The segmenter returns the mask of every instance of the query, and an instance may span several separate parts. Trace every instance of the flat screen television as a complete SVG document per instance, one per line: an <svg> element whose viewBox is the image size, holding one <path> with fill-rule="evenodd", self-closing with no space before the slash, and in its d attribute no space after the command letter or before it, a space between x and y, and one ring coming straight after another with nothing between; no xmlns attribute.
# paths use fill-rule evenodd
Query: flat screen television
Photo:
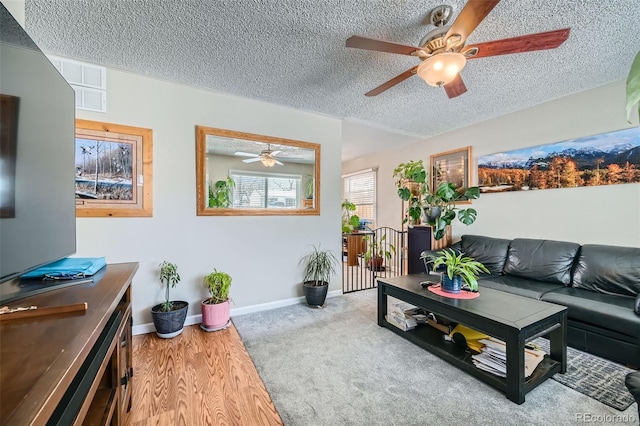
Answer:
<svg viewBox="0 0 640 426"><path fill-rule="evenodd" d="M0 93L1 97L0 126L0 297L20 285L19 276L38 267L74 254L76 249L74 161L75 105L74 91L4 6L0 3Z"/></svg>

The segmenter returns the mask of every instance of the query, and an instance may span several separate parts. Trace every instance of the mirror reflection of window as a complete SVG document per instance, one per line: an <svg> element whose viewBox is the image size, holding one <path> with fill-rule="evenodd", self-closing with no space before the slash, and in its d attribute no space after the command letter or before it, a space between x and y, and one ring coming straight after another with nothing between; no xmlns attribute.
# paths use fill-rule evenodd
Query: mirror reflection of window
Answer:
<svg viewBox="0 0 640 426"><path fill-rule="evenodd" d="M235 183L233 195L233 206L237 208L287 208L291 209L300 208L302 203L301 196L301 186L302 176L298 175L282 175L271 173L251 173L234 170L229 174Z"/></svg>
<svg viewBox="0 0 640 426"><path fill-rule="evenodd" d="M320 159L320 145L313 143L197 126L197 175L198 215L319 215L319 171L316 166ZM232 181L228 203L210 203L211 194L206 191L220 182Z"/></svg>

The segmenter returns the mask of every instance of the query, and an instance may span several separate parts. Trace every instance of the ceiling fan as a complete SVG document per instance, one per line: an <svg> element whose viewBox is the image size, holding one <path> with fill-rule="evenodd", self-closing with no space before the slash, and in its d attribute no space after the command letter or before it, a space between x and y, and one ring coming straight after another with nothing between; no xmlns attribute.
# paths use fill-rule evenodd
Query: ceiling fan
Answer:
<svg viewBox="0 0 640 426"><path fill-rule="evenodd" d="M466 60L508 54L557 48L569 37L569 28L468 45L464 44L471 33L501 0L469 0L451 26L446 25L452 16L452 7L447 5L438 6L429 13L429 22L437 27L423 37L417 47L353 35L346 42L346 47L350 47L383 52L417 56L422 62L365 94L367 96L375 96L403 81L416 73L430 85L444 88L450 99L461 95L468 90L459 74L466 64Z"/></svg>
<svg viewBox="0 0 640 426"><path fill-rule="evenodd" d="M272 167L277 164L280 165L284 165L275 157L281 152L280 150L272 151L268 143L268 147L259 154L250 153L239 151L234 152L234 155L240 156L253 157L242 160L245 163L251 163L259 161L266 167Z"/></svg>

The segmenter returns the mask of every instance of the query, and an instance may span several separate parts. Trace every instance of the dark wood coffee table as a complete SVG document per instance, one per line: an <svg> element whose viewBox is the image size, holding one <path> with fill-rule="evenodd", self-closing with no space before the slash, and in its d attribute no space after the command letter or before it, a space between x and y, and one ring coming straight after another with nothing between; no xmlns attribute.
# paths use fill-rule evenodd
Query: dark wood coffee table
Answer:
<svg viewBox="0 0 640 426"><path fill-rule="evenodd" d="M511 294L493 289L480 287L480 297L467 300L439 296L420 286L420 282L429 279L439 282L439 277L428 276L424 273L390 278L378 278L378 325L389 329L417 345L427 350L485 382L506 393L508 399L520 405L525 401L525 395L545 380L557 373L566 373L566 335L567 307ZM444 341L442 332L430 326L422 325L410 331L403 331L385 320L388 296L398 299L505 341L507 349L506 378L502 378L479 369L472 363L471 352L462 350L455 344ZM533 339L548 334L550 339L550 352L529 377L525 379L524 364L524 345Z"/></svg>

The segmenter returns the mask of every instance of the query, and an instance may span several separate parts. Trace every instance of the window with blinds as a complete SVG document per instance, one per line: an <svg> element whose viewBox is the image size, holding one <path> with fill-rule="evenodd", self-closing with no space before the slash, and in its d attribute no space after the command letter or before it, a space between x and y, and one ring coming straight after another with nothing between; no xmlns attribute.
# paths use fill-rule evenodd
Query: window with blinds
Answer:
<svg viewBox="0 0 640 426"><path fill-rule="evenodd" d="M355 214L359 216L361 220L369 220L368 226L373 229L375 228L376 214L376 180L377 174L376 170L367 170L343 176L343 198L348 200L356 205L356 210Z"/></svg>
<svg viewBox="0 0 640 426"><path fill-rule="evenodd" d="M241 208L300 208L301 202L301 186L302 176L296 175L288 175L264 173L256 173L231 171L230 176L235 183L233 194L233 206Z"/></svg>

